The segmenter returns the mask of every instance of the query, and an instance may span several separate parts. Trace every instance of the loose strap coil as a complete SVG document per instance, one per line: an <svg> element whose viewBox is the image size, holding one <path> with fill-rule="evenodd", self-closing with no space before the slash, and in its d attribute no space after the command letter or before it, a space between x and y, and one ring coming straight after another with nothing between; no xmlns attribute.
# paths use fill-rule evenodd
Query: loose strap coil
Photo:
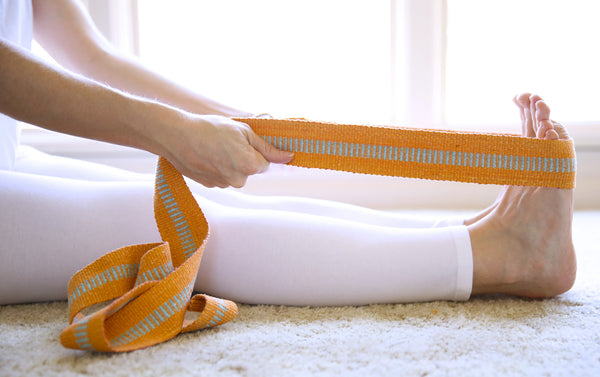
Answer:
<svg viewBox="0 0 600 377"><path fill-rule="evenodd" d="M576 163L573 140L546 140L502 134L471 133L454 131L383 127L318 122L295 119L234 118L249 125L255 132L277 148L296 153L291 165L369 174L487 184L532 186L562 188L571 188L575 187Z"/></svg>
<svg viewBox="0 0 600 377"><path fill-rule="evenodd" d="M69 326L61 333L61 343L66 347L76 349L117 352L134 350L152 345L169 339L180 333L216 326L228 322L236 316L237 310L235 303L206 295L190 296L209 233L208 223L181 175L166 159L159 158L155 183L154 206L156 220L163 242L130 246L118 249L105 255L75 274L68 284ZM108 306L88 315L82 313L88 307L114 299ZM198 312L198 317L193 321L184 320L186 311Z"/></svg>

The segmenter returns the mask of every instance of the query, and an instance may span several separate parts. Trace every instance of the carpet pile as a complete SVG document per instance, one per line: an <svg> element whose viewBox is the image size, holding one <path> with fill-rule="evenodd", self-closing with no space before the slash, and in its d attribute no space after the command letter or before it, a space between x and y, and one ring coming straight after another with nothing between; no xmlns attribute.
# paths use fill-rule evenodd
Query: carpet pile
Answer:
<svg viewBox="0 0 600 377"><path fill-rule="evenodd" d="M514 376L600 376L600 249L600 212L580 212L575 215L574 238L579 264L578 278L572 290L553 299L532 300L498 296L476 297L465 303L437 302L411 304L321 308L241 305L238 318L221 327L178 336L174 340L149 348L124 354L102 354L64 349L59 342L59 334L67 323L67 303L63 302L0 306L0 376L211 376Z"/></svg>

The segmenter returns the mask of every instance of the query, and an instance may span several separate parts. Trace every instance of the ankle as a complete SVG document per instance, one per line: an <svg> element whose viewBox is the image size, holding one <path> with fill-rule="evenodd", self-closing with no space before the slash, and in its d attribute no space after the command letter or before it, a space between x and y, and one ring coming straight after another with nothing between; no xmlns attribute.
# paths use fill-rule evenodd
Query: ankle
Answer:
<svg viewBox="0 0 600 377"><path fill-rule="evenodd" d="M473 285L472 294L498 293L498 289L504 285L506 271L505 270L505 262L503 256L496 252L497 248L492 247L494 242L498 241L497 237L487 221L479 221L467 226L470 235L473 258Z"/></svg>
<svg viewBox="0 0 600 377"><path fill-rule="evenodd" d="M533 298L544 298L553 297L567 291L573 286L576 275L576 260L573 246L571 242L561 245L538 245L525 243L520 240L517 233L502 225L501 221L494 221L494 217L488 217L484 221L480 221L468 226L471 241L473 256L473 295L494 293L515 295Z"/></svg>

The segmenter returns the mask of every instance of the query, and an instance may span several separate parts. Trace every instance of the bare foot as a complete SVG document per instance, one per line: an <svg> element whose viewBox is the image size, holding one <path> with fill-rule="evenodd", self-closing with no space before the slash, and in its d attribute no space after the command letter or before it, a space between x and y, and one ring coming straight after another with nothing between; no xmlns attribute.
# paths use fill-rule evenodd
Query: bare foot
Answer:
<svg viewBox="0 0 600 377"><path fill-rule="evenodd" d="M518 106L522 123L522 135L528 137L538 137L544 139L568 139L569 137L565 128L557 123L552 121L548 118L550 110L548 106L541 99L538 95L531 95L529 92L513 97L513 102ZM502 189L495 202L489 207L470 218L464 220L464 225L471 225L481 220L493 211L502 199L508 187ZM539 102L544 112L546 118L541 121L536 121L535 115L538 110L535 104ZM558 125L558 129L563 132L562 136L558 135L557 130L554 129L554 124Z"/></svg>
<svg viewBox="0 0 600 377"><path fill-rule="evenodd" d="M473 294L492 293L502 293L537 298L554 296L564 292L571 288L574 282L576 273L576 262L571 233L573 210L573 190L517 186L507 186L494 205L481 214L486 214L468 226L472 244L474 263ZM523 94L514 99L520 110L524 136L553 140L569 138L567 131L563 126L549 119L550 110L546 103L537 95Z"/></svg>
<svg viewBox="0 0 600 377"><path fill-rule="evenodd" d="M494 210L501 200L508 186L505 186L501 191L498 196L495 202L490 206L484 210L469 218L464 220L463 224L467 226L471 225L481 220L488 215Z"/></svg>
<svg viewBox="0 0 600 377"><path fill-rule="evenodd" d="M532 114L535 114L535 110L532 112L531 103L528 98L532 96L529 92L513 97L513 102L518 106L522 125L522 136L531 137L536 137L536 133L534 129L535 124L533 120ZM505 186L499 194L496 200L492 205L468 219L464 219L464 225L471 225L481 220L493 211L501 200L509 186ZM535 99L539 101L540 97L536 95ZM528 105L522 105L525 101Z"/></svg>

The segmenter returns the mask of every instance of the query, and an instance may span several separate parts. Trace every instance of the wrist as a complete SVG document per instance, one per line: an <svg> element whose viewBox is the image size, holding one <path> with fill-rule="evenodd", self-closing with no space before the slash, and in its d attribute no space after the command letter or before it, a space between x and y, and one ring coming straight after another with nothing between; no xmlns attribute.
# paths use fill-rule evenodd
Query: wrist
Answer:
<svg viewBox="0 0 600 377"><path fill-rule="evenodd" d="M170 141L175 137L178 132L178 126L184 123L187 116L184 112L169 106L149 100L139 99L133 106L133 110L127 113L129 115L125 122L132 131L130 140L128 142L129 146L147 151L160 156L168 157L170 153L169 145L171 145Z"/></svg>

